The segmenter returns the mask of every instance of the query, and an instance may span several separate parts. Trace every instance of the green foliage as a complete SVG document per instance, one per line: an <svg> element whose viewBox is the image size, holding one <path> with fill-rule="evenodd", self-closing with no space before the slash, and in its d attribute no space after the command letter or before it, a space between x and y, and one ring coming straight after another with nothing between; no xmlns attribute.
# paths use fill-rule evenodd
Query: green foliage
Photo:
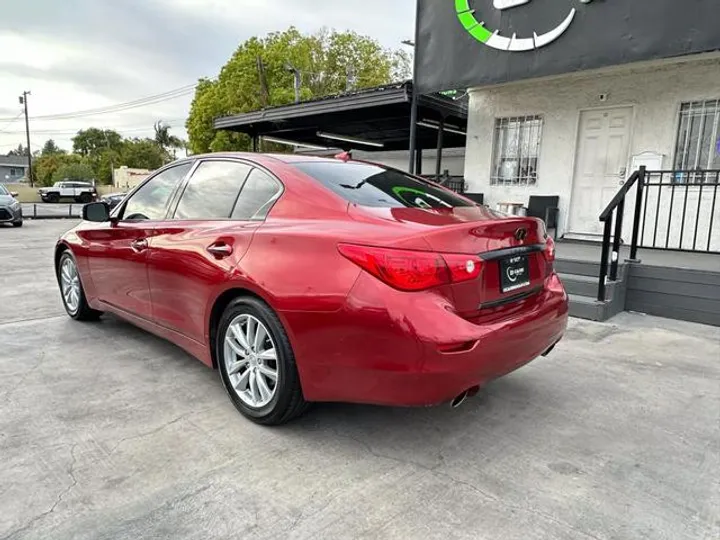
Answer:
<svg viewBox="0 0 720 540"><path fill-rule="evenodd" d="M248 136L214 130L212 126L216 117L253 111L266 107L292 103L295 98L293 75L289 67L299 70L302 75L301 96L303 100L340 93L349 90L376 86L396 80L404 80L410 76L410 58L402 51L387 51L373 39L350 32L323 31L312 35L304 35L293 27L284 32L272 33L263 39L254 37L241 44L214 81L203 79L199 81L186 125L189 136L189 148L192 153L225 150L249 150L251 141Z"/></svg>
<svg viewBox="0 0 720 540"><path fill-rule="evenodd" d="M150 139L141 139L136 138L124 140L120 150L120 162L116 166L124 165L131 168L141 168L153 170L162 167L169 159L167 153L163 148L159 147L155 141Z"/></svg>
<svg viewBox="0 0 720 540"><path fill-rule="evenodd" d="M67 163L60 165L54 173L52 177L53 182L58 182L67 180L90 181L94 179L94 173L92 167L86 162L81 161L74 163Z"/></svg>
<svg viewBox="0 0 720 540"><path fill-rule="evenodd" d="M57 146L53 139L48 139L45 143L43 147L40 152L40 156L46 156L53 155L64 154L67 152Z"/></svg>
<svg viewBox="0 0 720 540"><path fill-rule="evenodd" d="M76 154L51 154L41 156L35 160L33 165L34 179L39 185L46 186L50 186L57 180L54 180L56 172L61 168L70 165L79 164L83 162L83 158Z"/></svg>
<svg viewBox="0 0 720 540"><path fill-rule="evenodd" d="M27 154L27 149L21 144L19 144L17 148L8 152L7 156L26 156Z"/></svg>
<svg viewBox="0 0 720 540"><path fill-rule="evenodd" d="M155 132L155 142L162 148L166 150L182 148L183 146L183 141L169 132L170 126L169 126L161 121L157 121L154 126Z"/></svg>
<svg viewBox="0 0 720 540"><path fill-rule="evenodd" d="M156 139L125 139L116 131L93 128L79 131L73 139L73 153L67 153L58 147L53 140L48 140L34 160L33 171L34 181L41 185L48 186L65 178L81 180L95 180L104 184L112 184L112 170L124 165L131 168L156 169L173 159L168 149L183 148L185 143L169 133L169 127L159 122L156 126Z"/></svg>
<svg viewBox="0 0 720 540"><path fill-rule="evenodd" d="M95 155L106 149L118 150L122 143L122 136L114 130L104 130L96 128L89 128L87 129L78 131L77 135L72 139L73 143L73 151L78 154L85 157Z"/></svg>

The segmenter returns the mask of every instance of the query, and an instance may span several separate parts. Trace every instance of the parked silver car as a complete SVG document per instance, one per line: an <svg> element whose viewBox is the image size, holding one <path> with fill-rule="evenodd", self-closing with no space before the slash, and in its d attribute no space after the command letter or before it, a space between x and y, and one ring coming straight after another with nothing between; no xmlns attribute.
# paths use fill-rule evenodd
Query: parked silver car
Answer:
<svg viewBox="0 0 720 540"><path fill-rule="evenodd" d="M21 204L15 198L18 194L9 192L4 185L0 184L0 223L12 223L13 226L20 227L23 225L23 217Z"/></svg>

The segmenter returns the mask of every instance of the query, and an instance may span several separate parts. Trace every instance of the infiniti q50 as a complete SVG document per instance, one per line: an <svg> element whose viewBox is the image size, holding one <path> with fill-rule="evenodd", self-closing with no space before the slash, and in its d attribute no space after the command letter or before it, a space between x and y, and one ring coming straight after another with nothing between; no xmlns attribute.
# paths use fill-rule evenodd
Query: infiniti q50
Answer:
<svg viewBox="0 0 720 540"><path fill-rule="evenodd" d="M232 402L242 414L261 424L281 424L300 414L310 402L335 401L418 407L462 400L484 384L549 352L564 334L568 315L567 297L554 268L554 244L540 219L504 216L426 180L369 162L300 156L227 153L193 157L173 163L152 175L111 211L103 201L84 206L84 221L58 239L54 263L66 313L76 320L96 319L104 312L112 313L175 343L218 372Z"/></svg>

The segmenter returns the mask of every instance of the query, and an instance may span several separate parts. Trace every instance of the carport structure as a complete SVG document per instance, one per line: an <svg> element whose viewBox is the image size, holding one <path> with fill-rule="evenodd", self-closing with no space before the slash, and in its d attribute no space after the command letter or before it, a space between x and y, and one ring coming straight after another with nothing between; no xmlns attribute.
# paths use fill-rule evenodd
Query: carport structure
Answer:
<svg viewBox="0 0 720 540"><path fill-rule="evenodd" d="M353 150L374 151L409 150L409 171L421 174L422 154L423 149L438 149L435 176L440 177L443 148L466 147L467 108L464 103L440 94L433 94L413 96L413 82L402 82L288 105L269 108L254 112L219 118L214 121L214 128L244 133L253 139L253 151L257 151L259 139L313 149L340 148L347 151Z"/></svg>

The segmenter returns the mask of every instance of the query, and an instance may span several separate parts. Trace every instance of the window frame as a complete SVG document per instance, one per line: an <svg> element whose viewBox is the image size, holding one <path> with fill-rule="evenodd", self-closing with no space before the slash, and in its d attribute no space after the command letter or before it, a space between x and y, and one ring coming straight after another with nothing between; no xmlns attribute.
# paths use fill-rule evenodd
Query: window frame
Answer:
<svg viewBox="0 0 720 540"><path fill-rule="evenodd" d="M181 187L184 186L189 176L197 166L197 161L190 159L174 162L156 171L132 189L125 197L122 203L117 206L111 213L111 217L119 222L138 223L149 221L164 221L168 219L169 211L177 201L177 194ZM141 190L144 186L163 173L175 167L180 167L189 163L190 167L171 195L168 200L168 207L165 214L162 218L155 220L125 220L124 215L127 204L130 202L137 192Z"/></svg>
<svg viewBox="0 0 720 540"><path fill-rule="evenodd" d="M493 139L490 166L489 185L492 187L510 187L535 188L539 186L540 182L541 157L542 153L542 145L545 128L545 115L541 113L534 114L523 114L504 116L498 116L494 118L492 136ZM536 162L534 183L529 182L529 175L522 176L518 174L516 177L517 182L504 180L497 174L496 165L497 160L503 158L499 154L500 147L505 145L499 145L498 130L501 128L507 129L510 121L519 121L520 126L519 129L522 130L524 122L536 120L540 122L537 135L537 154L535 158ZM521 165L523 160L521 147L519 148L516 159ZM521 133L518 136L518 146L522 146ZM505 122L508 124L503 126L501 122ZM521 169L520 165L517 169ZM529 156L525 159L530 159Z"/></svg>
<svg viewBox="0 0 720 540"><path fill-rule="evenodd" d="M272 172L265 167L259 164L246 159L230 157L209 157L198 159L181 183L171 203L166 219L179 222L198 221L227 222L249 222L256 221L261 222L266 220L267 214L271 211L272 205L268 210L265 218L255 218L248 220L239 220L232 217L240 197L247 181L253 170L257 169L267 174L280 188L275 196L268 203L272 202L273 206L285 191L285 186L281 180ZM219 161L237 163L250 167L250 170L243 180L228 218L183 219L175 217L176 212L183 194L197 168L203 163L208 162L217 162Z"/></svg>
<svg viewBox="0 0 720 540"><path fill-rule="evenodd" d="M697 99L680 102L676 110L676 123L675 136L673 144L672 169L676 171L700 171L717 170L707 166L713 158L713 153L716 149L713 140L717 143L718 137L720 137L720 98L710 98L706 99ZM692 113L694 105L700 104L703 108L701 113L704 117L707 113L707 105L714 102L715 104L715 117L713 121L713 125L708 133L710 137L710 150L707 163L699 168L695 167L679 167L679 162L687 159L689 162L688 156L684 156L685 152L689 152L689 144L686 143L682 149L680 149L680 139L683 126L684 115L683 107L688 107L688 113ZM702 146L700 143L696 152L696 159L699 159L702 153ZM678 183L696 183L684 179L676 182ZM692 126L690 123L687 130L692 131ZM702 124L703 128L705 124L704 119ZM720 169L719 165L716 169Z"/></svg>

